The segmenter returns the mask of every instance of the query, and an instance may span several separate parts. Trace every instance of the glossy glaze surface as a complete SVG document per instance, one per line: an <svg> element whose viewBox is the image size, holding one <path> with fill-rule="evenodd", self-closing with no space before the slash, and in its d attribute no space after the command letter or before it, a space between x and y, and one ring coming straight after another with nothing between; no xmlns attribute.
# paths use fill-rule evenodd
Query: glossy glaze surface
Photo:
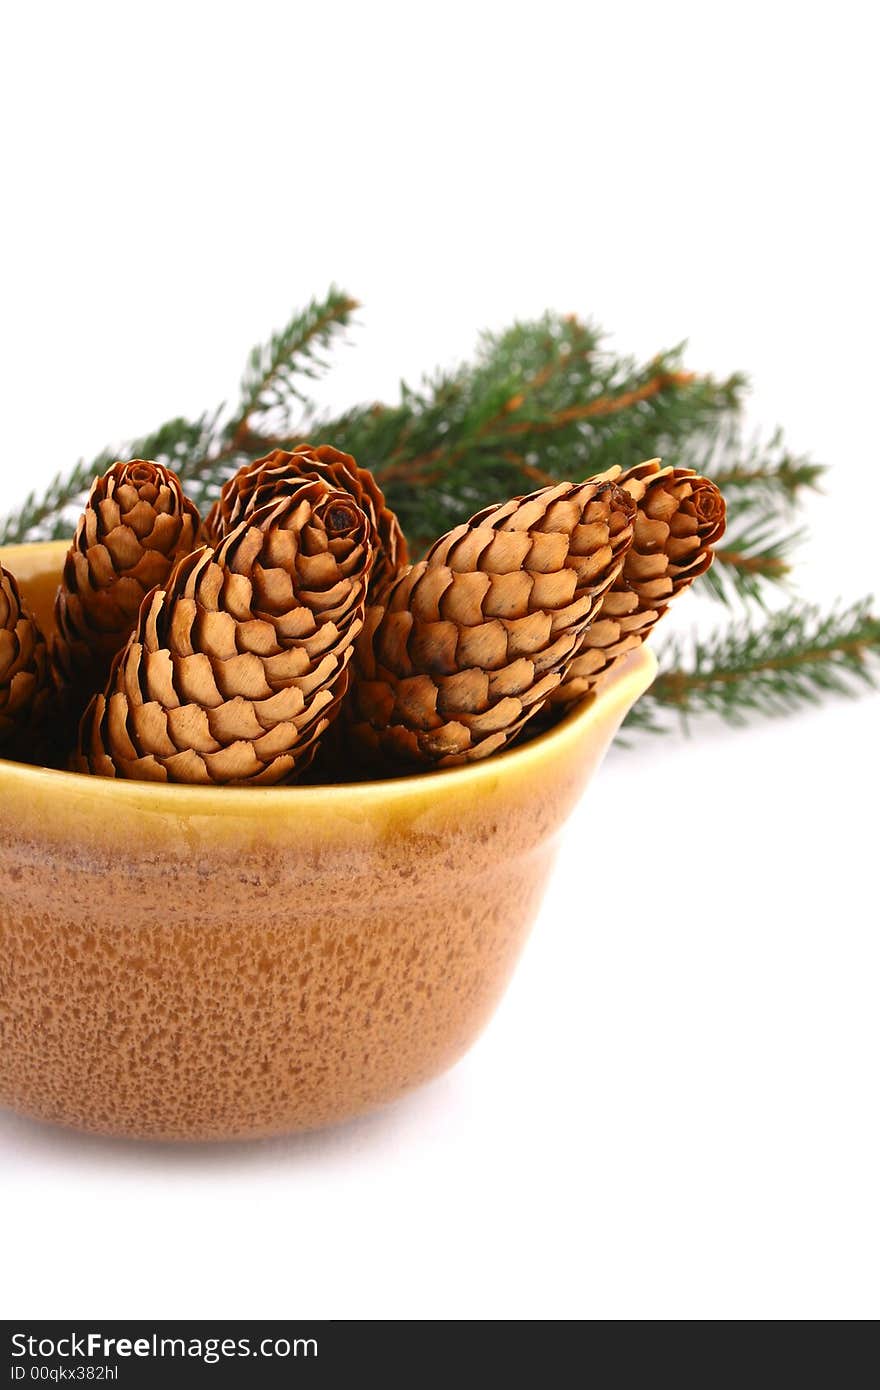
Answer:
<svg viewBox="0 0 880 1390"><path fill-rule="evenodd" d="M393 781L321 788L211 789L111 781L0 762L0 1104L60 1123L98 1132L163 1139L217 1139L265 1135L331 1124L391 1100L450 1066L479 1034L503 992L540 902L560 830L630 705L653 678L654 659L644 650L636 652L599 698L529 744L473 766ZM64 546L9 547L0 557L17 575L34 610L47 626Z"/></svg>

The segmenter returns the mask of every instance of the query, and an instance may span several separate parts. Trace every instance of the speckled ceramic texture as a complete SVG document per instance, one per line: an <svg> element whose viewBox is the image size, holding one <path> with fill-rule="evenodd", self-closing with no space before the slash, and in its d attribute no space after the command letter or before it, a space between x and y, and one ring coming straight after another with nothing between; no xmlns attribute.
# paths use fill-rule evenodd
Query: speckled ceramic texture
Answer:
<svg viewBox="0 0 880 1390"><path fill-rule="evenodd" d="M214 789L118 782L0 762L0 1103L24 1113L89 1131L153 1139L212 1140L268 1135L331 1124L390 1101L449 1067L474 1042L505 988L541 899L561 828L626 712L654 675L654 660L642 650L596 701L527 745L473 766L388 782L324 788ZM10 547L1 556L46 626L64 546Z"/></svg>

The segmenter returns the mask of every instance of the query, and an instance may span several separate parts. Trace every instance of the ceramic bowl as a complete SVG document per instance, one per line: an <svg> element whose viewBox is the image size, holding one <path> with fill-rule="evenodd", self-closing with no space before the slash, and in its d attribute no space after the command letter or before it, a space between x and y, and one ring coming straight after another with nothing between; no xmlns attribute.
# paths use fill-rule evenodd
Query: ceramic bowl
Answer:
<svg viewBox="0 0 880 1390"><path fill-rule="evenodd" d="M211 1140L263 1136L332 1124L394 1099L449 1067L473 1043L500 999L541 901L561 828L602 758L624 715L654 676L653 657L636 651L600 696L527 744L472 766L382 782L323 787L248 789L167 786L87 777L0 761L0 1105L87 1131L152 1139ZM49 544L6 549L1 556L47 629L65 547Z"/></svg>

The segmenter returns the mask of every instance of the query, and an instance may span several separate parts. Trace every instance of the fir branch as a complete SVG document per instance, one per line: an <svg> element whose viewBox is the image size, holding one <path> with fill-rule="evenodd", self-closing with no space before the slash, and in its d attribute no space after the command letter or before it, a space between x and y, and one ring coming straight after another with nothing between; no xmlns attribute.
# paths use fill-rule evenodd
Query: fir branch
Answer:
<svg viewBox="0 0 880 1390"><path fill-rule="evenodd" d="M127 442L116 449L106 449L89 461L81 461L67 475L57 474L41 498L32 492L16 510L6 516L0 524L0 544L9 545L31 540L63 539L71 535L78 514L95 478L106 471L117 459L146 458L166 465L185 476L192 461L209 450L216 433L216 416L205 414L193 422L179 417L169 421L150 434Z"/></svg>
<svg viewBox="0 0 880 1390"><path fill-rule="evenodd" d="M697 588L728 604L735 598L765 604L772 588L788 584L791 552L803 538L803 531L791 527L791 519L805 491L818 491L825 468L806 457L795 455L785 448L781 431L777 431L766 444L755 442L746 448L741 441L741 426L738 412L731 412L708 437L694 436L685 442L680 461L715 480L727 501L728 531L724 544L716 553L716 563L698 583Z"/></svg>
<svg viewBox="0 0 880 1390"><path fill-rule="evenodd" d="M154 433L128 446L131 457L144 457L173 469L184 480L190 475L195 461L209 454L216 444L218 437L219 410L213 414L205 413L192 422L180 417L167 422Z"/></svg>
<svg viewBox="0 0 880 1390"><path fill-rule="evenodd" d="M686 439L707 430L739 406L744 380L738 374L721 383L683 370L681 346L642 364L607 351L600 331L571 317L546 315L535 323L518 323L501 335L483 335L475 363L425 381L421 387L402 386L400 405L369 407L334 420L323 418L313 433L332 440L372 469L402 521L415 551L499 496L525 492L552 481L583 477L656 454L678 455Z"/></svg>
<svg viewBox="0 0 880 1390"><path fill-rule="evenodd" d="M36 538L49 539L53 537L55 523L69 505L86 494L97 474L106 470L112 460L108 454L104 453L89 462L81 460L69 474L55 476L41 496L33 490L16 509L5 516L0 524L0 545L18 544Z"/></svg>
<svg viewBox="0 0 880 1390"><path fill-rule="evenodd" d="M305 309L294 315L284 328L251 351L241 383L241 397L235 413L226 428L226 438L239 446L251 429L253 418L263 419L273 413L280 418L279 427L288 427L291 406L304 407L308 402L299 385L299 378L316 379L328 365L320 354L350 322L359 302L332 285L324 299L311 301Z"/></svg>
<svg viewBox="0 0 880 1390"><path fill-rule="evenodd" d="M730 508L750 507L783 501L788 507L795 507L804 491L819 491L819 482L826 468L806 458L785 453L779 460L768 459L751 464L733 464L713 472L713 479L724 492Z"/></svg>
<svg viewBox="0 0 880 1390"><path fill-rule="evenodd" d="M713 478L725 495L729 518L756 511L781 517L792 513L806 491L819 491L825 466L814 462L806 456L793 454L785 446L782 432L778 429L766 443L756 441L747 446L742 442L739 412L731 412L714 431L704 438L697 435L685 442L685 451L680 461Z"/></svg>
<svg viewBox="0 0 880 1390"><path fill-rule="evenodd" d="M334 418L316 416L300 388L327 366L323 353L350 321L357 303L333 287L323 300L313 302L249 356L237 408L169 421L153 434L102 454L55 478L42 498L33 492L0 526L0 544L69 535L91 481L118 457L149 457L174 467L203 511L235 468L277 447L326 441L350 452L374 472L400 517L414 551L487 504L560 480L580 478L657 455L705 473L721 485L733 524L712 568L699 583L718 598L764 604L773 587L786 582L790 552L799 537L790 520L804 492L818 487L824 468L787 450L779 433L766 443L744 447L741 436L742 375L719 381L686 370L680 346L643 363L613 353L599 329L572 316L548 315L481 338L474 361L401 388L397 403L359 405ZM706 643L667 645L662 673L631 719L643 727L663 727L663 714L714 711L736 721L752 709L773 712L874 677L879 625L866 604L825 616L805 607L737 623Z"/></svg>
<svg viewBox="0 0 880 1390"><path fill-rule="evenodd" d="M656 731L664 726L663 715L676 712L686 725L690 716L712 713L736 725L744 724L747 714L782 715L830 694L854 695L859 685L876 687L880 670L880 619L874 615L868 598L849 607L822 613L817 607L794 605L767 617L762 624L746 619L703 640L670 639L661 651L661 673L628 718L628 725Z"/></svg>
<svg viewBox="0 0 880 1390"><path fill-rule="evenodd" d="M767 587L785 585L790 571L788 555L803 537L802 531L778 535L772 517L769 522L759 525L753 530L746 527L727 539L724 546L716 550L713 564L704 576L703 585L711 595L729 605L734 598L754 601L764 607Z"/></svg>
<svg viewBox="0 0 880 1390"><path fill-rule="evenodd" d="M282 425L289 426L286 412L293 400L303 400L295 383L298 376L314 378L326 364L319 355L349 323L358 302L333 286L322 300L315 300L293 316L285 328L251 351L242 382L242 397L234 416L221 426L222 406L191 421L179 417L168 421L151 434L104 450L89 462L81 461L67 474L58 474L41 497L33 491L18 508L0 521L0 544L7 545L29 540L63 538L72 532L76 517L95 477L104 472L116 459L144 457L173 468L185 483L192 500L204 510L222 483L241 463L265 451L264 441L252 431L251 419L254 415L261 423L280 408Z"/></svg>

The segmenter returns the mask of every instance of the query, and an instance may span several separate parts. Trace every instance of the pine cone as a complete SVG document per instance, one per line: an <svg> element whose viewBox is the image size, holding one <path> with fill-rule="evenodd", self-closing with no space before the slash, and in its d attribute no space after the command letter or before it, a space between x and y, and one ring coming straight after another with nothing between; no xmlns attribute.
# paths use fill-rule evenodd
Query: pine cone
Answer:
<svg viewBox="0 0 880 1390"><path fill-rule="evenodd" d="M603 594L618 575L632 539L635 505L630 495L606 480L575 485L565 483L481 512L437 541L424 559L395 581L383 604L370 607L357 647L355 680L346 714L352 739L365 753L394 761L444 766L486 757L510 741L555 688Z"/></svg>
<svg viewBox="0 0 880 1390"><path fill-rule="evenodd" d="M165 583L176 561L191 552L198 542L200 518L196 507L184 496L178 475L164 466L144 460L116 463L94 483L65 564L55 604L58 635L52 645L52 660L56 681L72 708L81 707L89 696L105 685L113 657L124 646L135 625L143 597L156 586Z"/></svg>
<svg viewBox="0 0 880 1390"><path fill-rule="evenodd" d="M45 640L35 620L24 606L15 578L0 564L0 755L22 757L42 752L46 732L49 679L48 651Z"/></svg>
<svg viewBox="0 0 880 1390"><path fill-rule="evenodd" d="M264 457L245 465L227 482L205 521L204 534L209 544L215 545L252 511L290 493L305 481L320 479L339 490L348 491L369 518L378 536L378 548L373 567L371 590L376 596L408 563L407 544L395 514L386 504L384 495L370 472L358 466L354 458L327 445L312 447L304 443L291 452L277 449Z"/></svg>
<svg viewBox="0 0 880 1390"><path fill-rule="evenodd" d="M550 694L549 703L556 706L577 700L588 694L621 656L640 645L666 610L670 601L710 567L713 557L713 547L724 531L725 503L716 485L689 469L663 467L656 458L623 472L616 468L603 475L631 494L637 505L633 543L627 553L622 571L602 600L598 614L584 634L578 651L559 686Z"/></svg>
<svg viewBox="0 0 880 1390"><path fill-rule="evenodd" d="M361 626L374 545L370 521L349 495L317 480L303 486L295 495L255 511L214 550L207 547L179 561L165 590L157 589L143 605L135 634L115 662L105 694L94 698L82 720L75 770L134 779L213 784L278 783L307 767L321 735L335 715L346 689L353 642Z"/></svg>

